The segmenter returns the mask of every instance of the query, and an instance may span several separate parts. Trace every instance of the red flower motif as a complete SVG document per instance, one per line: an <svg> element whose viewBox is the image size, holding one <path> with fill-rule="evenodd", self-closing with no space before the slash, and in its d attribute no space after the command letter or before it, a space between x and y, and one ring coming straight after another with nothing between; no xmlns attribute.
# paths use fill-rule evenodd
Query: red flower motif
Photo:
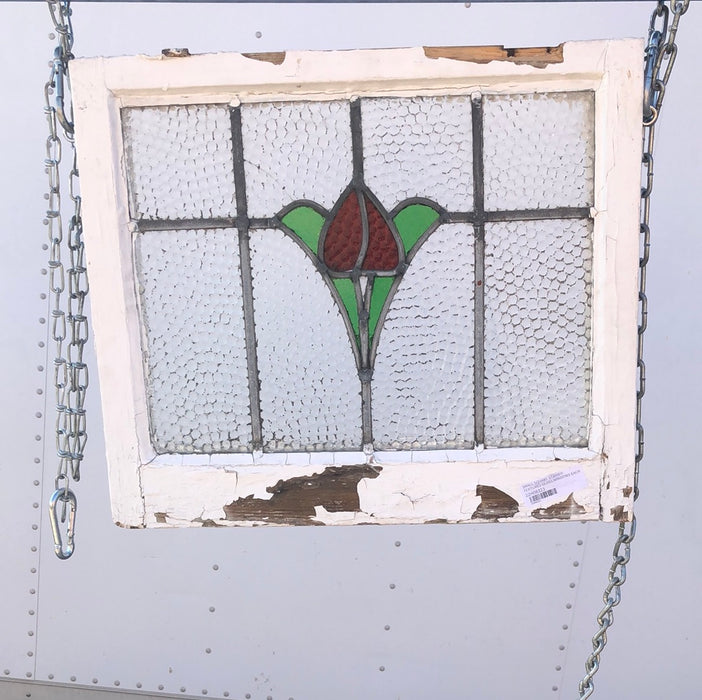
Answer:
<svg viewBox="0 0 702 700"><path fill-rule="evenodd" d="M388 272L396 269L400 261L400 244L393 234L388 220L363 189L350 189L338 208L326 231L323 242L322 259L331 272Z"/></svg>

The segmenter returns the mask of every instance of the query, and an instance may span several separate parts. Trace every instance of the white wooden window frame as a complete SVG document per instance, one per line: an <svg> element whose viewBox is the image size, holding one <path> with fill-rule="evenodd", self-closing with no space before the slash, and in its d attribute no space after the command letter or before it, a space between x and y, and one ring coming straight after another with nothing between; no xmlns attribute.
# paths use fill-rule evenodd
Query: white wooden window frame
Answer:
<svg viewBox="0 0 702 700"><path fill-rule="evenodd" d="M633 502L640 157L643 41L639 40L564 43L562 61L552 63L474 60L458 51L460 59L436 57L423 48L334 52L287 52L273 61L236 54L78 59L70 63L92 303L92 321L97 353L113 517L120 526L143 527L304 523L327 524L511 521L554 519L630 520ZM480 448L458 451L381 453L156 455L150 441L139 313L133 270L133 227L130 220L120 113L123 107L183 104L234 104L272 100L322 100L369 96L585 91L595 92L595 166L592 288L591 401L588 448ZM553 496L533 506L526 500L522 486L564 472L577 473ZM226 520L224 507L243 498L262 503L261 517ZM353 505L331 508L313 501L326 473L329 489L340 489L339 502ZM308 513L276 508L275 497L286 491L291 497L298 488ZM345 486L332 477L345 471L350 476Z"/></svg>

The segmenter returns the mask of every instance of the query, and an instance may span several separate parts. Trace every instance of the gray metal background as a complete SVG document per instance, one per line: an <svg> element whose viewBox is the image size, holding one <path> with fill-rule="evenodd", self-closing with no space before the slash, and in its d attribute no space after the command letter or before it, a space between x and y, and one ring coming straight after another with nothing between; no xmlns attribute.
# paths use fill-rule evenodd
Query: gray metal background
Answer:
<svg viewBox="0 0 702 700"><path fill-rule="evenodd" d="M46 339L48 304L39 297L46 289L43 215L45 127L41 95L51 49L47 11L42 3L0 3L3 97L0 112L0 190L4 206L0 289L2 408L0 466L0 522L3 530L0 582L0 698L83 698L77 686L175 695L286 700L575 698L610 558L616 525L566 524L124 531L111 524L101 429L97 374L93 370L89 404L89 444L79 496L77 553L65 564L54 558L45 507L54 474L52 392L45 382L53 357L37 344ZM596 685L597 697L625 699L701 698L697 668L702 637L701 587L702 475L698 464L702 385L699 350L702 345L702 246L697 213L702 182L699 58L702 14L694 3L681 25L679 58L659 123L653 210L653 244L649 275L650 320L646 346L649 379L645 413L647 441L634 557ZM188 47L192 52L467 44L554 45L564 40L643 36L654 2L510 5L191 5L79 3L74 7L77 55L155 54L165 47Z"/></svg>

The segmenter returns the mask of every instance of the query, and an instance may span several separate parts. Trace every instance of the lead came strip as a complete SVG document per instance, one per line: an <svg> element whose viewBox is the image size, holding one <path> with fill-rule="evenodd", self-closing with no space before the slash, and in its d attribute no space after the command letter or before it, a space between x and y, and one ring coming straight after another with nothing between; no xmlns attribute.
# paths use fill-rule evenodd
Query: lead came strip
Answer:
<svg viewBox="0 0 702 700"><path fill-rule="evenodd" d="M253 450L261 450L263 445L257 356L256 351L256 335L254 319L251 264L249 240L249 221L247 211L247 204L242 133L241 111L239 107L233 107L230 112L231 118L233 162L237 208L237 226L239 237L240 259L244 312L245 334L247 352L248 378Z"/></svg>

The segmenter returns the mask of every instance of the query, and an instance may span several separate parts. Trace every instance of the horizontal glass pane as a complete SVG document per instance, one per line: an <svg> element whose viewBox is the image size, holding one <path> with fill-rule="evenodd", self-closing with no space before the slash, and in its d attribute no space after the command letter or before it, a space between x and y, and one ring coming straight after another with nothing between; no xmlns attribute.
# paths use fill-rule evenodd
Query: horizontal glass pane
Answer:
<svg viewBox="0 0 702 700"><path fill-rule="evenodd" d="M485 209L490 210L514 210L533 208L581 207L593 205L594 159L594 92L571 92L538 94L486 96L484 100L484 143Z"/></svg>
<svg viewBox="0 0 702 700"><path fill-rule="evenodd" d="M122 110L123 126L132 216L138 219L176 219L230 217L236 214L235 188L233 170L231 127L229 110L227 106L197 105L131 108Z"/></svg>
<svg viewBox="0 0 702 700"><path fill-rule="evenodd" d="M401 201L413 197L429 198L451 211L468 211L473 207L473 192L471 102L469 97L438 97L384 98L362 100L362 114L364 169L366 184L390 210Z"/></svg>
<svg viewBox="0 0 702 700"><path fill-rule="evenodd" d="M331 208L351 179L352 171L351 136L349 102L328 102L268 103L241 105L244 167L247 186L248 214L254 217L270 217L295 200L311 199L327 209Z"/></svg>

